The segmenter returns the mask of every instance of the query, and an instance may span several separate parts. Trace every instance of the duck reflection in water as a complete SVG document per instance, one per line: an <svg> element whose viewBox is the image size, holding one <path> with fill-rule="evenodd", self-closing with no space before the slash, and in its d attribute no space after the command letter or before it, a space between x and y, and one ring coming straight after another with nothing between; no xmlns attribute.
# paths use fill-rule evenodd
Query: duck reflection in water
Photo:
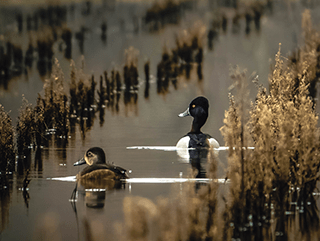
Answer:
<svg viewBox="0 0 320 241"><path fill-rule="evenodd" d="M207 163L208 153L209 152L208 148L203 148L199 149L189 150L189 160L193 170L195 174L195 178L206 178L206 171L205 164Z"/></svg>
<svg viewBox="0 0 320 241"><path fill-rule="evenodd" d="M85 163L89 165L83 169L77 176L77 182L86 189L85 196L86 205L89 207L103 207L105 198L105 190L120 189L125 186L120 180L129 178L126 170L121 167L106 162L106 158L103 149L98 147L94 147L87 150L83 158L81 158L78 162L74 163L74 166L85 164Z"/></svg>

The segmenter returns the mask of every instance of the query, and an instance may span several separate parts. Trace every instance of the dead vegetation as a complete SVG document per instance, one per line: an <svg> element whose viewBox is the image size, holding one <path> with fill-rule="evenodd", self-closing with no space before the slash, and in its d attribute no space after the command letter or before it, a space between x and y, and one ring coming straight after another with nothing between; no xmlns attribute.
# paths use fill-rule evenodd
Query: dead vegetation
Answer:
<svg viewBox="0 0 320 241"><path fill-rule="evenodd" d="M1 121L0 126L0 157L1 155L0 164L0 176L6 174L7 171L12 171L12 170L14 166L15 148L14 141L14 128L12 124L12 120L8 113L4 110L4 106L0 105L0 117ZM1 190L1 186L0 184L0 188Z"/></svg>
<svg viewBox="0 0 320 241"><path fill-rule="evenodd" d="M247 78L242 72L233 74L238 82L238 98L230 97L230 107L226 114L222 131L227 144L232 149L229 153L229 175L231 181L229 202L227 202L225 213L228 223L234 228L228 231L228 238L244 238L248 236L261 239L266 232L271 232L272 227L280 237L288 238L288 230L296 225L306 228L306 223L310 224L306 231L299 234L300 237L319 228L319 219L317 215L314 197L317 182L319 178L319 140L318 115L315 110L312 91L315 86L311 86L313 81L319 81L315 78L318 71L316 62L317 58L316 53L319 39L315 38L316 33L309 29L310 24L303 26L309 34L305 34L306 46L300 49L300 57L293 66L290 60L281 56L280 49L276 56L273 70L269 77L269 91L259 85L258 93L249 113L243 106L248 100L242 95L243 91L242 87ZM305 12L303 18L303 24L310 18L310 13ZM253 146L255 150L246 150L247 146ZM317 237L318 233L311 233Z"/></svg>

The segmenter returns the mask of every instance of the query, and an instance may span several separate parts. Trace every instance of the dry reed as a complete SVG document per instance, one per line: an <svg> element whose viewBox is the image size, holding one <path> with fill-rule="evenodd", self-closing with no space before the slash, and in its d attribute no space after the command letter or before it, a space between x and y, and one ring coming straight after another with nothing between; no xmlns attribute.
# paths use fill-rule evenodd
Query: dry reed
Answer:
<svg viewBox="0 0 320 241"><path fill-rule="evenodd" d="M2 173L6 173L7 171L11 171L12 167L14 167L15 152L14 137L14 128L12 124L12 120L8 113L4 110L4 108L0 103L0 120L1 118L0 127L0 157L1 155L0 164L0 172Z"/></svg>
<svg viewBox="0 0 320 241"><path fill-rule="evenodd" d="M273 221L276 233L288 239L288 220L291 220L291 224L303 226L302 234L307 234L311 227L318 230L319 224L319 219L315 213L314 199L313 195L319 176L320 161L319 160L320 134L318 126L318 115L315 110L313 99L309 91L318 69L315 63L319 39L315 38L317 34L309 29L310 24L309 13L305 12L303 18L305 33L305 38L306 45L300 49L300 57L293 66L291 61L281 56L280 51L276 54L275 65L269 77L270 90L269 94L264 87L259 86L258 94L247 119L243 104L248 103L240 86L236 97L230 97L230 106L225 116L225 124L222 130L226 143L230 147L229 156L229 173L227 177L231 177L230 196L226 205L225 216L228 224L234 228L226 230L226 237L239 238L243 239L248 236L260 239L266 233L270 233ZM293 219L288 218L286 212L291 209L296 210L302 209L299 213L293 212ZM235 73L236 79L246 83L246 77L240 73ZM249 145L253 146L255 150L246 150ZM294 216L299 216L298 222L294 222ZM313 224L306 227L307 223ZM304 205L309 202L309 206Z"/></svg>
<svg viewBox="0 0 320 241"><path fill-rule="evenodd" d="M69 112L69 108L67 104L68 98L66 94L66 90L64 78L64 75L60 67L58 60L56 59L54 64L50 78L46 78L43 88L44 92L44 96L42 98L42 102L38 102L42 107L44 111L44 122L47 128L47 129L58 130L61 134L65 136L68 131L68 127L67 116Z"/></svg>
<svg viewBox="0 0 320 241"><path fill-rule="evenodd" d="M20 108L20 112L16 129L17 133L17 144L18 152L21 153L23 152L23 149L30 147L34 145L35 135L34 136L35 130L35 124L34 126L35 117L33 109L32 104L31 105L23 95L22 105Z"/></svg>

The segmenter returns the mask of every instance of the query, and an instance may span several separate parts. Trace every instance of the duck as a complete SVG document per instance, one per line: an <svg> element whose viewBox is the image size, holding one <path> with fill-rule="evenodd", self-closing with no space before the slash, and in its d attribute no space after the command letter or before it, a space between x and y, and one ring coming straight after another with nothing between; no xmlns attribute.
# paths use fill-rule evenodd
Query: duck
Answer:
<svg viewBox="0 0 320 241"><path fill-rule="evenodd" d="M199 96L194 99L190 102L189 107L184 112L179 114L178 116L181 117L191 116L193 119L191 131L184 136L177 142L176 147L177 149L186 148L210 148L208 147L218 148L220 147L219 142L208 134L202 133L201 130L202 126L205 124L209 114L209 102L207 98L203 96Z"/></svg>
<svg viewBox="0 0 320 241"><path fill-rule="evenodd" d="M120 181L121 179L125 179L129 178L126 169L123 168L110 163L106 163L106 158L105 153L103 149L99 147L92 147L86 151L83 158L73 164L74 166L78 166L86 163L88 166L83 169L77 176L77 180L92 180L90 181L99 180L109 180Z"/></svg>

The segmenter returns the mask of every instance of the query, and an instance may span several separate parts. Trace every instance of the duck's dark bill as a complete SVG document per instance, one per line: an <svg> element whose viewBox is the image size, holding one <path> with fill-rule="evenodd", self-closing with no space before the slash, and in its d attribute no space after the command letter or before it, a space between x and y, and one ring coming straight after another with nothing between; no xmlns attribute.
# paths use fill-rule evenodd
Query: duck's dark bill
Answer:
<svg viewBox="0 0 320 241"><path fill-rule="evenodd" d="M83 158L73 164L74 166L78 166L86 163L85 159Z"/></svg>

